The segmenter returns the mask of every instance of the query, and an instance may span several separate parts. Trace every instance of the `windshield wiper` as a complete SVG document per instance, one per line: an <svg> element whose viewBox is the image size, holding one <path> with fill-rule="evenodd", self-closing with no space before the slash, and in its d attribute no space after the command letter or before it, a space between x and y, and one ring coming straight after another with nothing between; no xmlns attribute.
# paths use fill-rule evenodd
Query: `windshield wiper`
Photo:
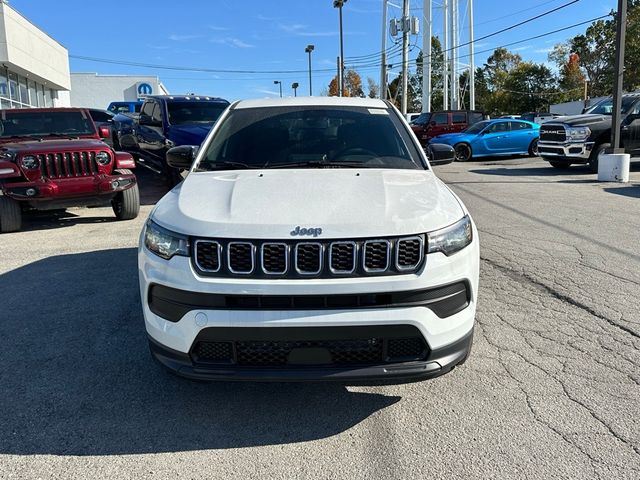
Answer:
<svg viewBox="0 0 640 480"><path fill-rule="evenodd" d="M232 161L218 161L211 164L206 165L205 170L213 170L230 169L224 167L232 167L242 169L256 169L260 168L259 166L246 164L247 163Z"/></svg>
<svg viewBox="0 0 640 480"><path fill-rule="evenodd" d="M77 139L79 138L79 134L75 134L56 132L50 132L50 133L43 135L39 135L40 137L44 136L45 137L53 137L51 136L60 137L65 137L69 139ZM90 133L86 133L84 134L88 134Z"/></svg>
<svg viewBox="0 0 640 480"><path fill-rule="evenodd" d="M312 161L296 162L285 162L265 165L265 168L271 168L275 169L282 168L299 168L297 167L308 168L366 168L362 162L331 161L311 160Z"/></svg>

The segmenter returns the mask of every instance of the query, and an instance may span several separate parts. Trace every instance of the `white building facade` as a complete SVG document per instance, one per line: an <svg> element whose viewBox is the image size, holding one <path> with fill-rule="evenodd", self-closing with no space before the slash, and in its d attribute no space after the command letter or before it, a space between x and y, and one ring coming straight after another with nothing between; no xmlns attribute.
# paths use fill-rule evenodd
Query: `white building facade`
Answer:
<svg viewBox="0 0 640 480"><path fill-rule="evenodd" d="M71 81L70 102L71 106L97 108L106 109L109 103L116 101L135 101L146 95L165 95L169 93L157 76L108 75L102 75L95 73L71 73Z"/></svg>
<svg viewBox="0 0 640 480"><path fill-rule="evenodd" d="M67 91L71 88L68 53L67 49L40 29L3 1L0 1L0 108L69 106Z"/></svg>

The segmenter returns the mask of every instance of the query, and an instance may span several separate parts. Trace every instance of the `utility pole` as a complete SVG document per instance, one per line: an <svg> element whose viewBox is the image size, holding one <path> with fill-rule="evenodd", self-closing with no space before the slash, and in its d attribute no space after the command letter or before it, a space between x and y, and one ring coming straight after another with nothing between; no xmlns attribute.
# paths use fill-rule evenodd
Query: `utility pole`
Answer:
<svg viewBox="0 0 640 480"><path fill-rule="evenodd" d="M451 109L455 110L459 109L459 94L457 70L457 62L458 54L457 56L458 34L458 0L450 0L451 10L450 15L451 31L450 29L451 41L451 49L450 53L451 59L451 78L450 82L451 94Z"/></svg>
<svg viewBox="0 0 640 480"><path fill-rule="evenodd" d="M612 124L611 137L612 153L617 154L624 154L624 149L620 147L621 119L621 109L623 86L625 47L626 24L627 14L627 0L618 0L618 7L616 23L616 45L615 72L613 90L613 101Z"/></svg>
<svg viewBox="0 0 640 480"><path fill-rule="evenodd" d="M408 70L409 66L408 64L409 30L408 26L409 20L409 0L403 0L402 27L403 25L402 44L402 96L401 111L404 116L407 112L408 94Z"/></svg>
<svg viewBox="0 0 640 480"><path fill-rule="evenodd" d="M339 36L340 46L339 69L339 96L342 97L343 95L344 81L344 62L343 39L343 29L342 10L344 3L348 0L334 0L333 3L334 8L338 8L339 12Z"/></svg>
<svg viewBox="0 0 640 480"><path fill-rule="evenodd" d="M470 60L469 73L469 84L470 110L475 110L475 73L474 50L474 23L473 4L473 0L468 0L468 8L469 30L469 56Z"/></svg>
<svg viewBox="0 0 640 480"><path fill-rule="evenodd" d="M314 45L310 44L305 48L305 52L308 53L308 64L309 86L309 96L312 96L312 72L311 57L311 53L314 49Z"/></svg>
<svg viewBox="0 0 640 480"><path fill-rule="evenodd" d="M431 111L431 89L432 51L431 45L432 29L431 19L432 15L432 0L423 0L423 6L425 26L423 36L423 71L422 94L422 112L427 112Z"/></svg>
<svg viewBox="0 0 640 480"><path fill-rule="evenodd" d="M449 21L448 0L443 0L443 110L447 110L449 107L448 91L449 87L448 79L449 81L448 54L448 23Z"/></svg>
<svg viewBox="0 0 640 480"><path fill-rule="evenodd" d="M387 4L388 0L383 0L382 21L382 29L381 62L380 87L380 99L386 99L386 43L387 29L386 31L387 23Z"/></svg>

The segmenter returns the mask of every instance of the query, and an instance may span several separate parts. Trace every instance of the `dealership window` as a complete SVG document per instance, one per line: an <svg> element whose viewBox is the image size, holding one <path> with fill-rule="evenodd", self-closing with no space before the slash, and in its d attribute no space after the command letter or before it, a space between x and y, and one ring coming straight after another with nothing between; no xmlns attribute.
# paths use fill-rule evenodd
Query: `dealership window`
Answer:
<svg viewBox="0 0 640 480"><path fill-rule="evenodd" d="M38 106L43 107L45 106L44 93L44 86L40 84L36 84L37 92L37 102Z"/></svg>
<svg viewBox="0 0 640 480"><path fill-rule="evenodd" d="M7 80L6 71L0 71L0 97L10 98L9 97L8 85Z"/></svg>
<svg viewBox="0 0 640 480"><path fill-rule="evenodd" d="M29 80L28 83L29 96L30 100L30 104L33 106L38 106L37 100L36 87L36 83L33 81Z"/></svg>
<svg viewBox="0 0 640 480"><path fill-rule="evenodd" d="M8 75L9 81L10 99L16 102L19 102L19 96L17 80L17 75L13 73L9 73Z"/></svg>
<svg viewBox="0 0 640 480"><path fill-rule="evenodd" d="M52 99L51 92L49 89L45 89L44 94L44 101L45 99L44 105L47 107L52 107L53 105Z"/></svg>
<svg viewBox="0 0 640 480"><path fill-rule="evenodd" d="M0 98L0 108L5 109L7 109L11 108L11 103L8 99L4 98Z"/></svg>
<svg viewBox="0 0 640 480"><path fill-rule="evenodd" d="M19 78L19 88L20 100L24 107L25 106L29 106L30 104L27 86L26 80L27 79L21 76Z"/></svg>

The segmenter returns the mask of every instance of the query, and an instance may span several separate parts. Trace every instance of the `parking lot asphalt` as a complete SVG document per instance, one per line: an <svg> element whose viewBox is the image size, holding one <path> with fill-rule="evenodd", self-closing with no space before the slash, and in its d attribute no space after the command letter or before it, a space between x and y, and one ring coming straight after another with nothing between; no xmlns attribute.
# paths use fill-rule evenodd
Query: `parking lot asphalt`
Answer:
<svg viewBox="0 0 640 480"><path fill-rule="evenodd" d="M320 384L268 384L196 383L170 376L151 361L147 348L137 283L136 242L146 216L163 190L152 176L142 173L143 206L139 219L116 223L109 209L73 209L53 217L38 215L27 218L24 231L0 236L0 478L137 478L413 478L569 478L640 479L640 214L640 164L633 167L630 184L599 183L581 167L559 172L538 159L520 158L439 166L434 169L468 205L481 235L481 286L473 351L469 361L449 374L427 382L385 387L350 387Z"/></svg>

